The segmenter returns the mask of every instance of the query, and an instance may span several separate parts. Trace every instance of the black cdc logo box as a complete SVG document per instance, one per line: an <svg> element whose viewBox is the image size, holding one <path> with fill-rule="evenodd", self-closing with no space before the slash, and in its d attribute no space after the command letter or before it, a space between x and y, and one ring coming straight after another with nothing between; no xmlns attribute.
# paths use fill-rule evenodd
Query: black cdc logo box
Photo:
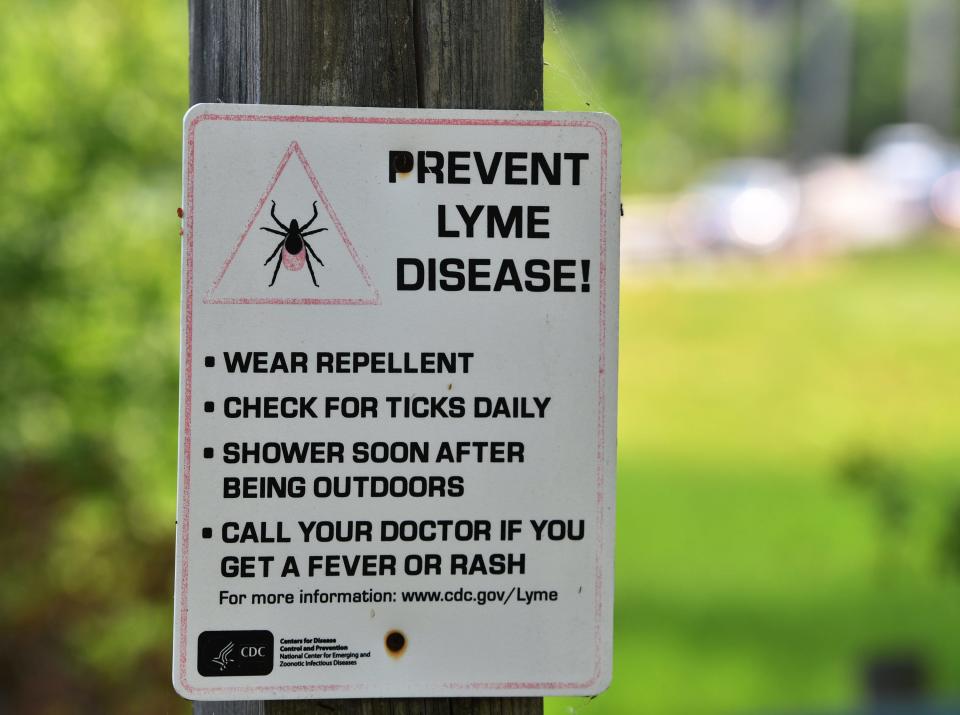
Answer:
<svg viewBox="0 0 960 715"><path fill-rule="evenodd" d="M274 637L272 632L264 630L235 630L231 631L204 631L199 635L198 644L197 669L200 675L208 677L251 676L266 675L272 672L274 659Z"/></svg>

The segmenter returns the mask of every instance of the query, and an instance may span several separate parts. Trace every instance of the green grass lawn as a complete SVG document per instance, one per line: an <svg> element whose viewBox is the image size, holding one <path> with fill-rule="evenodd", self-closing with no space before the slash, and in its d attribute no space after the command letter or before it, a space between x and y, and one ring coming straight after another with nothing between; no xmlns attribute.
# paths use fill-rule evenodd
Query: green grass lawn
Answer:
<svg viewBox="0 0 960 715"><path fill-rule="evenodd" d="M914 649L928 659L939 693L960 693L960 579L943 571L937 548L947 521L946 505L960 498L960 250L943 238L912 247L809 265L759 264L680 268L668 275L624 282L621 301L619 466L614 680L611 689L596 699L549 699L548 713L648 713L655 715L794 712L847 707L858 700L858 671L865 655L890 649ZM902 471L908 509L899 531L886 530L870 496L841 482L838 465L850 454L870 454Z"/></svg>

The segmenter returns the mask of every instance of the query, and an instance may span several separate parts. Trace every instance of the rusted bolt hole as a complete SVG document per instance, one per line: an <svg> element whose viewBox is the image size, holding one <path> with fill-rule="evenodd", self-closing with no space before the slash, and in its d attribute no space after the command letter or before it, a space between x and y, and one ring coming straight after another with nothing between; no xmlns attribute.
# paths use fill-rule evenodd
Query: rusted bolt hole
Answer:
<svg viewBox="0 0 960 715"><path fill-rule="evenodd" d="M406 646L406 639L403 633L394 629L388 633L385 638L385 645L389 653L396 656L400 655L404 650Z"/></svg>

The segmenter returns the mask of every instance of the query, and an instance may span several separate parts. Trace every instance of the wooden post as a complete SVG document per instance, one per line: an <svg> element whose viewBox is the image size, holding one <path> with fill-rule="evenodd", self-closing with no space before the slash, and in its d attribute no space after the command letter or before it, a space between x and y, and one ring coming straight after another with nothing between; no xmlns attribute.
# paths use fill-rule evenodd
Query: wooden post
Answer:
<svg viewBox="0 0 960 715"><path fill-rule="evenodd" d="M363 106L510 109L542 109L543 0L212 0L190 0L190 103L207 102ZM542 698L439 698L433 699L213 702L194 702L194 715L411 715L423 713L474 715L533 715L542 712Z"/></svg>

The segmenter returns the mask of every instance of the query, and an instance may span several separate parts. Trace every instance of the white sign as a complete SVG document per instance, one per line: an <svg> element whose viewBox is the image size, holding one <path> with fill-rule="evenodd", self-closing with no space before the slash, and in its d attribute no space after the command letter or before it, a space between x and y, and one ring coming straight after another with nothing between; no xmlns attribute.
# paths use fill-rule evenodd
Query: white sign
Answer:
<svg viewBox="0 0 960 715"><path fill-rule="evenodd" d="M620 138L616 122L603 114L288 107L211 104L194 106L185 116L180 458L174 651L174 686L185 698L249 700L283 698L596 694L608 685L611 672L617 361Z"/></svg>

